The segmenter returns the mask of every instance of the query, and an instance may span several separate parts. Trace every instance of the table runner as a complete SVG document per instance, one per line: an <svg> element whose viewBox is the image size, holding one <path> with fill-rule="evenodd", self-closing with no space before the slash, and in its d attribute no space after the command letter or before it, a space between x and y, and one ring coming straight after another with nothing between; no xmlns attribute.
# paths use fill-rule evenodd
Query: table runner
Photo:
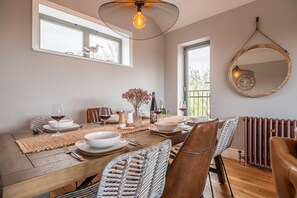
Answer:
<svg viewBox="0 0 297 198"><path fill-rule="evenodd" d="M64 131L63 136L56 137L52 136L52 132L51 134L46 134L32 137L24 138L17 140L16 141L16 142L20 149L24 154L31 153L40 152L46 150L50 150L67 146L73 145L76 141L83 140L85 135L92 132L103 131L110 130L119 132L123 135L143 131L148 129L148 126L145 126L133 129L124 129L126 130L120 129L115 129L115 126L110 127L110 126L105 129L102 127L98 127L86 129L82 129L75 131L65 132Z"/></svg>
<svg viewBox="0 0 297 198"><path fill-rule="evenodd" d="M39 152L47 150L50 150L67 146L73 145L76 141L83 140L85 135L92 132L103 131L115 131L119 132L123 135L127 134L134 133L146 130L154 124L149 124L149 120L145 120L147 121L143 121L143 126L138 128L130 129L118 129L117 130L116 125L107 125L105 130L102 126L93 127L84 129L79 129L75 131L64 132L62 136L56 137L52 136L52 132L51 134L45 134L32 137L24 138L17 140L16 141L16 142L20 149L24 154L31 153ZM163 120L170 121L179 121L181 117L177 116L171 116L173 117L169 117L163 118Z"/></svg>

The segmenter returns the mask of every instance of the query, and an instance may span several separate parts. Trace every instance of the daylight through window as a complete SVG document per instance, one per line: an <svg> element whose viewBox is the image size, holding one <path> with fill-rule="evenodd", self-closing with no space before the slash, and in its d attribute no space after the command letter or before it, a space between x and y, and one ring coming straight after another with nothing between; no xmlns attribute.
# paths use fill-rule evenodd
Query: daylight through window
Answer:
<svg viewBox="0 0 297 198"><path fill-rule="evenodd" d="M33 49L36 50L63 55L83 58L92 60L125 65L131 65L130 60L130 43L131 41L126 38L120 36L103 25L83 18L81 13L77 13L66 8L60 6L51 2L40 0L35 0L33 7L33 11L37 12L33 16Z"/></svg>

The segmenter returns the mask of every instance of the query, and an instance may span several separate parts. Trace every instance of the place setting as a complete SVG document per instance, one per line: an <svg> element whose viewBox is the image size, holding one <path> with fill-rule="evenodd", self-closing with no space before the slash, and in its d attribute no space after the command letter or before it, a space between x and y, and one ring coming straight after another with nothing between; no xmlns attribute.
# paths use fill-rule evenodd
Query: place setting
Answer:
<svg viewBox="0 0 297 198"><path fill-rule="evenodd" d="M155 135L164 136L164 137L168 136L175 135L182 132L182 128L179 126L179 122L167 121L157 121L159 122L155 122L154 125L148 128L150 130L150 134Z"/></svg>
<svg viewBox="0 0 297 198"><path fill-rule="evenodd" d="M90 133L84 136L84 140L80 140L75 142L75 145L82 154L90 156L96 156L107 155L124 151L128 147L125 147L129 144L133 146L138 146L141 144L132 139L126 138L121 136L121 133L112 131L103 131L99 132L96 132Z"/></svg>
<svg viewBox="0 0 297 198"><path fill-rule="evenodd" d="M65 114L63 106L63 104L54 104L52 110L51 118L54 120L49 120L48 123L42 126L45 132L52 133L56 133L52 135L54 136L57 137L63 135L61 132L71 131L76 130L82 127L82 125L76 124L70 117L66 117Z"/></svg>

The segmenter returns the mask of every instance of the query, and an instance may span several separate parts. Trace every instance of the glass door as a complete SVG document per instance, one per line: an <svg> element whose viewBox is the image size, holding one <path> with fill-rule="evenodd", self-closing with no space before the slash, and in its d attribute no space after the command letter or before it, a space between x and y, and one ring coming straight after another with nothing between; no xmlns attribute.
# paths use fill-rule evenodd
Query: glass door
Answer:
<svg viewBox="0 0 297 198"><path fill-rule="evenodd" d="M188 46L184 48L185 63L184 70L184 97L187 102L188 106L186 114L189 116L197 116L210 117L210 43L208 40L207 42L199 43L194 45Z"/></svg>

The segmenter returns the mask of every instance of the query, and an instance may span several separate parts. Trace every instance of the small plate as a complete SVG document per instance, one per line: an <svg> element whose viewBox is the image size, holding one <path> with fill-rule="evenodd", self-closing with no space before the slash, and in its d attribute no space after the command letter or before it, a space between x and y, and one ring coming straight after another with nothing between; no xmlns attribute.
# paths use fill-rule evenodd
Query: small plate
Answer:
<svg viewBox="0 0 297 198"><path fill-rule="evenodd" d="M128 145L128 141L124 139L122 139L114 145L109 147L101 148L95 148L88 146L84 140L78 141L75 144L75 146L85 154L102 154L113 151L118 150Z"/></svg>
<svg viewBox="0 0 297 198"><path fill-rule="evenodd" d="M70 126L65 128L60 128L59 131L62 132L70 131L79 129L81 126L78 124L74 123ZM51 132L49 133L57 132L58 129L57 128L53 128L48 125L44 125L43 128L43 130L44 128L46 132Z"/></svg>
<svg viewBox="0 0 297 198"><path fill-rule="evenodd" d="M162 131L155 127L149 127L148 129L151 131L160 133L165 134L173 134L178 133L182 131L182 128L178 127L177 127L172 131Z"/></svg>

